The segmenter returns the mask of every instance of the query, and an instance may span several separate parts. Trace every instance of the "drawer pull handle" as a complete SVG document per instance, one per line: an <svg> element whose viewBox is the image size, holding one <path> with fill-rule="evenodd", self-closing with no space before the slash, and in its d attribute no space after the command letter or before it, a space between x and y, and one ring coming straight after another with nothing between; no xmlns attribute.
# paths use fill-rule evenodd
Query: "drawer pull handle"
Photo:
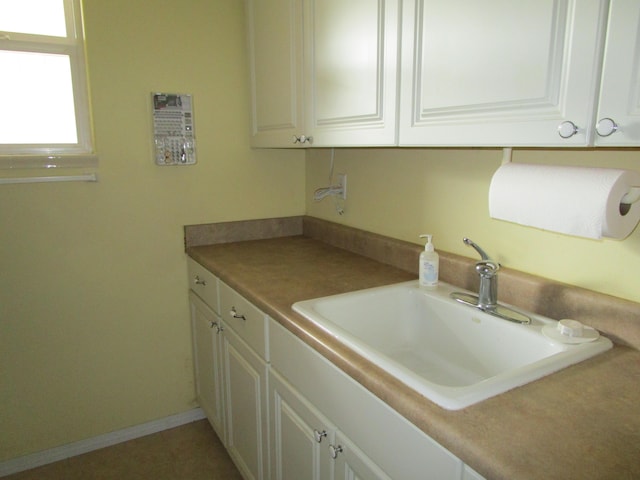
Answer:
<svg viewBox="0 0 640 480"><path fill-rule="evenodd" d="M246 317L242 314L237 313L235 306L232 306L231 309L230 314L233 318L237 319L241 319L245 321L246 321Z"/></svg>
<svg viewBox="0 0 640 480"><path fill-rule="evenodd" d="M321 443L321 442L323 438L327 437L327 433L326 430L320 431L314 429L314 438L317 443Z"/></svg>
<svg viewBox="0 0 640 480"><path fill-rule="evenodd" d="M199 276L197 274L194 279L195 284L198 285L206 286L206 282L205 280L201 280Z"/></svg>
<svg viewBox="0 0 640 480"><path fill-rule="evenodd" d="M338 455L338 454L343 452L343 447L339 445L338 446L330 445L329 444L329 449L330 455L332 459L337 459Z"/></svg>

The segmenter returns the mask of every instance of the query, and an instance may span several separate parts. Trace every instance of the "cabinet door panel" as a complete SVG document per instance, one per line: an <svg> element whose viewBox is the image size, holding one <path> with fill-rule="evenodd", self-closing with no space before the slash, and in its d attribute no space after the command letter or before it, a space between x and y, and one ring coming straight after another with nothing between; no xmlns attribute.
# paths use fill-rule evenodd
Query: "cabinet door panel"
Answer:
<svg viewBox="0 0 640 480"><path fill-rule="evenodd" d="M604 22L603 2L591 0L535 0L478 2L474 0L416 0L408 3L404 13L403 54L403 81L401 95L400 145L493 145L497 146L524 145L585 145L590 141L593 112L593 99L596 93ZM571 120L578 128L578 133L565 140L558 135L558 125Z"/></svg>
<svg viewBox="0 0 640 480"><path fill-rule="evenodd" d="M225 438L223 396L223 387L220 349L221 345L216 326L221 320L194 294L190 292L190 298L192 325L196 390L198 401L217 434L224 442Z"/></svg>
<svg viewBox="0 0 640 480"><path fill-rule="evenodd" d="M251 72L252 110L252 145L263 147L293 147L292 136L303 134L303 85L302 81L303 59L302 28L302 11L301 0L246 0L248 38Z"/></svg>
<svg viewBox="0 0 640 480"><path fill-rule="evenodd" d="M334 428L325 417L307 401L302 397L275 371L271 369L269 387L271 392L270 399L272 403L271 412L271 430L272 480L296 480L300 479L319 480L328 480L330 476L329 468L331 465L329 457L328 446L334 439Z"/></svg>
<svg viewBox="0 0 640 480"><path fill-rule="evenodd" d="M267 469L267 453L268 431L266 401L267 366L229 327L225 326L223 341L223 350L225 371L227 421L227 445L228 451L245 478L254 479L268 478Z"/></svg>
<svg viewBox="0 0 640 480"><path fill-rule="evenodd" d="M310 0L306 2L305 31L306 71L307 75L305 96L308 124L313 136L313 144L317 146L364 145L394 145L396 140L396 119L395 115L399 32L399 5L397 0Z"/></svg>
<svg viewBox="0 0 640 480"><path fill-rule="evenodd" d="M552 21L560 12L555 11L553 1L538 1L534 4L530 2L425 2L425 10L419 25L422 35L421 74L423 81L418 87L423 115L450 109L473 111L491 110L516 102L532 104L554 102L557 97L564 24ZM511 38L509 42L503 41L507 37Z"/></svg>
<svg viewBox="0 0 640 480"><path fill-rule="evenodd" d="M596 145L624 146L635 145L640 145L640 3L636 0L611 0L606 45L603 67L599 109L597 118L597 122L610 117L618 126L618 130L607 136L596 135ZM610 132L602 126L595 125L599 132L605 135Z"/></svg>

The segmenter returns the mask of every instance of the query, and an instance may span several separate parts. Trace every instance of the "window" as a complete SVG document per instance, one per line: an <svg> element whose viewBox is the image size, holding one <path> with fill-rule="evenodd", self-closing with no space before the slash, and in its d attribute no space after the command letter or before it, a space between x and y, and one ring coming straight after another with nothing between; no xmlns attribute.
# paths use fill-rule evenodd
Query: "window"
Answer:
<svg viewBox="0 0 640 480"><path fill-rule="evenodd" d="M97 163L92 144L80 0L0 0L0 102L0 168L29 167L85 166Z"/></svg>

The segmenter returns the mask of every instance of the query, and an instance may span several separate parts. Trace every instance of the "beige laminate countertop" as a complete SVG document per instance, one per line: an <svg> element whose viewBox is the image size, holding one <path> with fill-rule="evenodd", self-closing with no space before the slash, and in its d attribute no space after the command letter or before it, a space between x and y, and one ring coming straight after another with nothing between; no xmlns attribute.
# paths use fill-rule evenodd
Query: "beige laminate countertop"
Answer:
<svg viewBox="0 0 640 480"><path fill-rule="evenodd" d="M610 351L552 375L458 411L445 410L404 385L333 339L290 308L297 301L414 279L410 273L303 236L189 247L188 254L278 322L343 370L486 478L493 479L640 479L640 351L616 344Z"/></svg>

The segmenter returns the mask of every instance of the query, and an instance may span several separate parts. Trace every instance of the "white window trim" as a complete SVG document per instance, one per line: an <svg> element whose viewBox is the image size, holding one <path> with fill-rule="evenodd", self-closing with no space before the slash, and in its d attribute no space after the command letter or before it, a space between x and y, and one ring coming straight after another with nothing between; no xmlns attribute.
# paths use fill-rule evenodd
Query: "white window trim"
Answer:
<svg viewBox="0 0 640 480"><path fill-rule="evenodd" d="M70 59L78 142L73 144L37 145L26 144L0 145L0 168L20 169L25 168L90 167L97 167L98 159L93 147L92 119L90 115L88 77L85 55L81 0L64 0L66 22L68 37L62 37L0 32L0 49L6 50L27 51L68 55Z"/></svg>

